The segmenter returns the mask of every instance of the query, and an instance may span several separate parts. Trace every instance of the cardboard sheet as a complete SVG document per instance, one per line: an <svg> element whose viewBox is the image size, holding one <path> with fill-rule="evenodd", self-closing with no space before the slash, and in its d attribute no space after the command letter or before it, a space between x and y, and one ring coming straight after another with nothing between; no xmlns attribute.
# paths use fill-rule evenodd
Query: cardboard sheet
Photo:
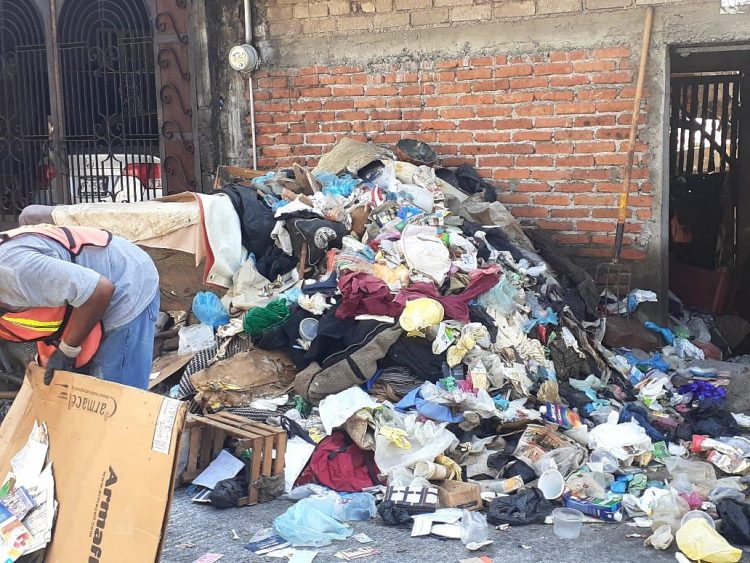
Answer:
<svg viewBox="0 0 750 563"><path fill-rule="evenodd" d="M53 468L56 500L59 504L53 539L48 549L46 560L57 562L81 561L108 563L127 561L149 562L158 560L172 495L177 451L186 413L186 406L178 401L132 388L70 373L58 372L49 386L43 385L43 370L31 365L20 392L0 429L0 482L9 474L11 460L25 445L35 420L47 424L49 435L49 458Z"/></svg>

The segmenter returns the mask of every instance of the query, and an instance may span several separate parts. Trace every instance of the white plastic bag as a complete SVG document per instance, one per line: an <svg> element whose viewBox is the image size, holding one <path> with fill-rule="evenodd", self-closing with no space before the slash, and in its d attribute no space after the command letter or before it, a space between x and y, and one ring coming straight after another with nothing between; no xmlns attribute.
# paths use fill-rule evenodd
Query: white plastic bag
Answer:
<svg viewBox="0 0 750 563"><path fill-rule="evenodd" d="M198 324L181 328L178 333L179 339L178 355L182 355L192 353L196 353L215 346L214 331L212 327L204 324Z"/></svg>
<svg viewBox="0 0 750 563"><path fill-rule="evenodd" d="M400 448L380 433L376 433L375 462L380 469L385 472L399 466L411 467L419 461L431 461L453 445L457 445L458 441L454 434L446 429L446 424L437 424L430 420L423 422L417 420L417 414L410 414L402 418L402 427L407 433L407 439L411 446L408 450Z"/></svg>
<svg viewBox="0 0 750 563"><path fill-rule="evenodd" d="M327 396L320 402L319 409L321 421L327 434L330 435L333 429L342 425L355 413L363 408L375 408L379 404L371 398L365 391L358 387L352 387L336 394Z"/></svg>

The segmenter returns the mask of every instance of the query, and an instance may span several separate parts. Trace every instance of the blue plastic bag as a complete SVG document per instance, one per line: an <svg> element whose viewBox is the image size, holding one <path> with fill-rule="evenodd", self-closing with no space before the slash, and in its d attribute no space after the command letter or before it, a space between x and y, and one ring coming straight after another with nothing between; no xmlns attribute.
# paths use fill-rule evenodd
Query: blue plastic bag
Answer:
<svg viewBox="0 0 750 563"><path fill-rule="evenodd" d="M230 315L217 295L211 292L198 292L194 298L192 306L192 311L201 323L208 325L214 328L225 325L230 321Z"/></svg>
<svg viewBox="0 0 750 563"><path fill-rule="evenodd" d="M327 195L347 197L351 195L355 187L361 183L361 179L355 178L348 174L344 174L340 176L330 173L322 172L315 174L315 178L322 183L322 192Z"/></svg>
<svg viewBox="0 0 750 563"><path fill-rule="evenodd" d="M277 532L294 546L302 546L321 547L329 544L334 540L343 540L352 535L353 529L339 522L328 513L333 511L333 503L329 501L330 510L321 510L322 506L318 499L307 498L298 502L274 520L274 526Z"/></svg>

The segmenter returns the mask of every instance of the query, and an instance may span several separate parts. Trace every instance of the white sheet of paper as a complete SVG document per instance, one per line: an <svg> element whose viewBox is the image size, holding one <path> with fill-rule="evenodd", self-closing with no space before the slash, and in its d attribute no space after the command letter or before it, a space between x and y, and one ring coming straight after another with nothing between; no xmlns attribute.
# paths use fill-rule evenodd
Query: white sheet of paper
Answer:
<svg viewBox="0 0 750 563"><path fill-rule="evenodd" d="M16 487L23 486L29 488L37 481L44 466L46 460L48 445L44 443L39 442L30 439L27 443L11 460L11 465L16 478Z"/></svg>
<svg viewBox="0 0 750 563"><path fill-rule="evenodd" d="M235 477L244 467L244 463L223 449L218 456L211 463L200 475L193 480L193 484L213 489L219 481Z"/></svg>
<svg viewBox="0 0 750 563"><path fill-rule="evenodd" d="M432 520L428 518L415 518L413 526L411 533L411 537L416 537L429 535L433 524Z"/></svg>

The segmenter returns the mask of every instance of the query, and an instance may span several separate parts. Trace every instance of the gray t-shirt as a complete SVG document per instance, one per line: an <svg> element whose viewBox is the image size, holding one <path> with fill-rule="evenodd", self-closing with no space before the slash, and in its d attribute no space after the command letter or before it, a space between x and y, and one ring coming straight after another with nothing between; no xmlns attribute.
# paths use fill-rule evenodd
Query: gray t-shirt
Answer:
<svg viewBox="0 0 750 563"><path fill-rule="evenodd" d="M103 318L104 330L112 330L131 322L149 305L159 288L159 277L154 263L143 250L123 238L114 236L107 248L85 247L76 259L76 263L72 263L69 252L59 243L43 236L22 235L0 244L0 303L15 311L36 307L56 307L68 304L77 308L89 299L102 275L114 284L115 290L109 306Z"/></svg>

